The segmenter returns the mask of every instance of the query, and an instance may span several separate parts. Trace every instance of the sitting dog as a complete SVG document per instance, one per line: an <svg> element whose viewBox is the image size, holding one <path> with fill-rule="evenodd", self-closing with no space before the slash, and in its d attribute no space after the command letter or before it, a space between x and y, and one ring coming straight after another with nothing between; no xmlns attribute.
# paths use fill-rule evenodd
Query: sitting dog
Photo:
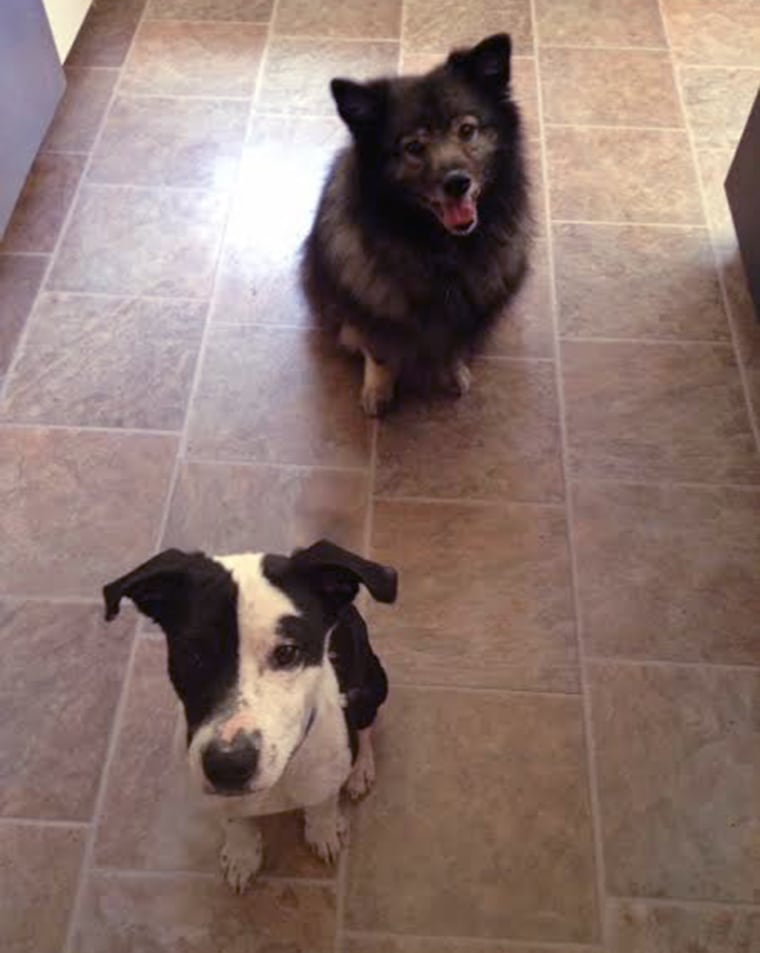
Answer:
<svg viewBox="0 0 760 953"><path fill-rule="evenodd" d="M302 262L303 283L315 313L337 333L343 346L364 356L362 403L367 415L380 415L391 405L397 385L420 391L442 389L458 396L468 390L470 377L467 363L522 282L527 266L530 230L519 110L509 95L511 40L501 33L467 50L453 51L445 63L423 76L382 79L362 84L345 79L333 79L331 89L339 114L352 134L352 144L338 155L326 181Z"/></svg>
<svg viewBox="0 0 760 953"><path fill-rule="evenodd" d="M339 807L339 792L344 785L352 798L365 794L375 778L370 728L387 694L386 674L370 646L364 621L352 603L362 583L377 601L395 602L397 581L395 570L361 558L325 540L287 556L255 553L218 557L169 549L103 588L107 621L117 616L123 596L162 628L167 638L169 676L186 714L189 769L204 796L225 817L225 840L220 859L227 880L236 891L243 891L262 863L261 835L249 817L304 808L306 841L323 861L332 862L339 854L348 829Z"/></svg>

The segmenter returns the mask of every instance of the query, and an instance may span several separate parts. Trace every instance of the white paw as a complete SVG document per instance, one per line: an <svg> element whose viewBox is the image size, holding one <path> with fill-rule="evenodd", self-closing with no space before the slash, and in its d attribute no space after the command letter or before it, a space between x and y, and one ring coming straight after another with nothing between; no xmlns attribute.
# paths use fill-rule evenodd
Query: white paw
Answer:
<svg viewBox="0 0 760 953"><path fill-rule="evenodd" d="M220 861L226 882L238 894L243 893L261 868L263 857L262 837L260 831L251 825L244 827L241 820L227 823L225 834L225 841L220 854Z"/></svg>
<svg viewBox="0 0 760 953"><path fill-rule="evenodd" d="M310 849L326 864L332 864L336 862L342 849L346 845L348 838L348 824L344 816L338 811L328 817L320 816L316 818L310 816L308 811L305 815L305 840Z"/></svg>
<svg viewBox="0 0 760 953"><path fill-rule="evenodd" d="M444 389L452 396L456 398L462 397L468 393L471 387L472 379L472 374L470 370L464 362L458 360L451 368L445 377Z"/></svg>
<svg viewBox="0 0 760 953"><path fill-rule="evenodd" d="M374 759L370 756L357 761L352 770L345 784L345 789L347 793L352 800L357 800L363 797L369 792L373 785L375 780L375 770Z"/></svg>
<svg viewBox="0 0 760 953"><path fill-rule="evenodd" d="M362 390L361 401L362 408L367 416L372 417L381 417L389 410L393 400L393 387L375 384L369 385L365 384Z"/></svg>

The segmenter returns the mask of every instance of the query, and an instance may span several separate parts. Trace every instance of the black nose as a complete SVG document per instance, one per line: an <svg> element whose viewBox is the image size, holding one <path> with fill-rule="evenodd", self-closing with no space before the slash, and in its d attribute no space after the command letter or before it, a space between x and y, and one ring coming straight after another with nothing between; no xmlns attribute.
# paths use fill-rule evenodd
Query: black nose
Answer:
<svg viewBox="0 0 760 953"><path fill-rule="evenodd" d="M470 188L472 182L471 178L467 173L460 170L455 170L448 173L445 177L443 183L443 189L447 196L457 199L462 198Z"/></svg>
<svg viewBox="0 0 760 953"><path fill-rule="evenodd" d="M239 731L230 743L217 739L212 740L206 747L202 756L203 769L208 779L218 792L241 792L256 772L259 758L259 733L247 734Z"/></svg>

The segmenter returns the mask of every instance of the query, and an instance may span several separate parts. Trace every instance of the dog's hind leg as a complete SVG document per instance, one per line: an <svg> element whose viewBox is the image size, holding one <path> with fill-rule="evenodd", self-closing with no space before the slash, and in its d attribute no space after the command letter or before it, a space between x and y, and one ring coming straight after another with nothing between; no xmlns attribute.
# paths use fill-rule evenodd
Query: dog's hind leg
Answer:
<svg viewBox="0 0 760 953"><path fill-rule="evenodd" d="M220 856L221 865L227 883L238 894L243 893L260 869L263 859L262 835L254 820L250 818L230 818L225 821L224 832L224 842Z"/></svg>
<svg viewBox="0 0 760 953"><path fill-rule="evenodd" d="M358 731L358 750L356 759L345 786L346 791L353 801L365 796L374 784L375 776L375 767L371 734L372 730L371 726Z"/></svg>
<svg viewBox="0 0 760 953"><path fill-rule="evenodd" d="M335 794L322 803L304 809L305 826L304 831L306 843L317 856L326 863L333 863L337 860L342 848L347 841L348 831L347 821L340 811L339 802L339 795Z"/></svg>

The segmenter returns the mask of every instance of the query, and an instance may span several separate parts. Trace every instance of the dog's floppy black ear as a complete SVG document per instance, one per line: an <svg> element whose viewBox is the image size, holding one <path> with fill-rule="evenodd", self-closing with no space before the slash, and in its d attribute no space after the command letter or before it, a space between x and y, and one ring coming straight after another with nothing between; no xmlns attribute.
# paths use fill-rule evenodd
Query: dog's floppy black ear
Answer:
<svg viewBox="0 0 760 953"><path fill-rule="evenodd" d="M510 81L511 38L508 34L498 33L485 39L471 49L454 51L450 54L447 64L450 68L463 74L473 84L494 96L502 97Z"/></svg>
<svg viewBox="0 0 760 953"><path fill-rule="evenodd" d="M339 608L352 602L358 592L359 584L364 584L376 601L391 603L395 601L397 593L397 574L394 569L365 559L326 540L321 540L307 548L295 551L289 560L289 570L309 579L334 608Z"/></svg>
<svg viewBox="0 0 760 953"><path fill-rule="evenodd" d="M186 604L186 591L190 567L198 558L198 554L188 554L176 549L169 549L152 558L125 575L103 586L103 595L105 603L105 617L108 622L118 614L121 598L130 598L141 612L160 625L165 631L174 627L182 618Z"/></svg>
<svg viewBox="0 0 760 953"><path fill-rule="evenodd" d="M387 92L385 83L380 81L364 84L341 78L331 80L330 88L340 117L353 133L360 135L374 128L380 121L384 112Z"/></svg>

